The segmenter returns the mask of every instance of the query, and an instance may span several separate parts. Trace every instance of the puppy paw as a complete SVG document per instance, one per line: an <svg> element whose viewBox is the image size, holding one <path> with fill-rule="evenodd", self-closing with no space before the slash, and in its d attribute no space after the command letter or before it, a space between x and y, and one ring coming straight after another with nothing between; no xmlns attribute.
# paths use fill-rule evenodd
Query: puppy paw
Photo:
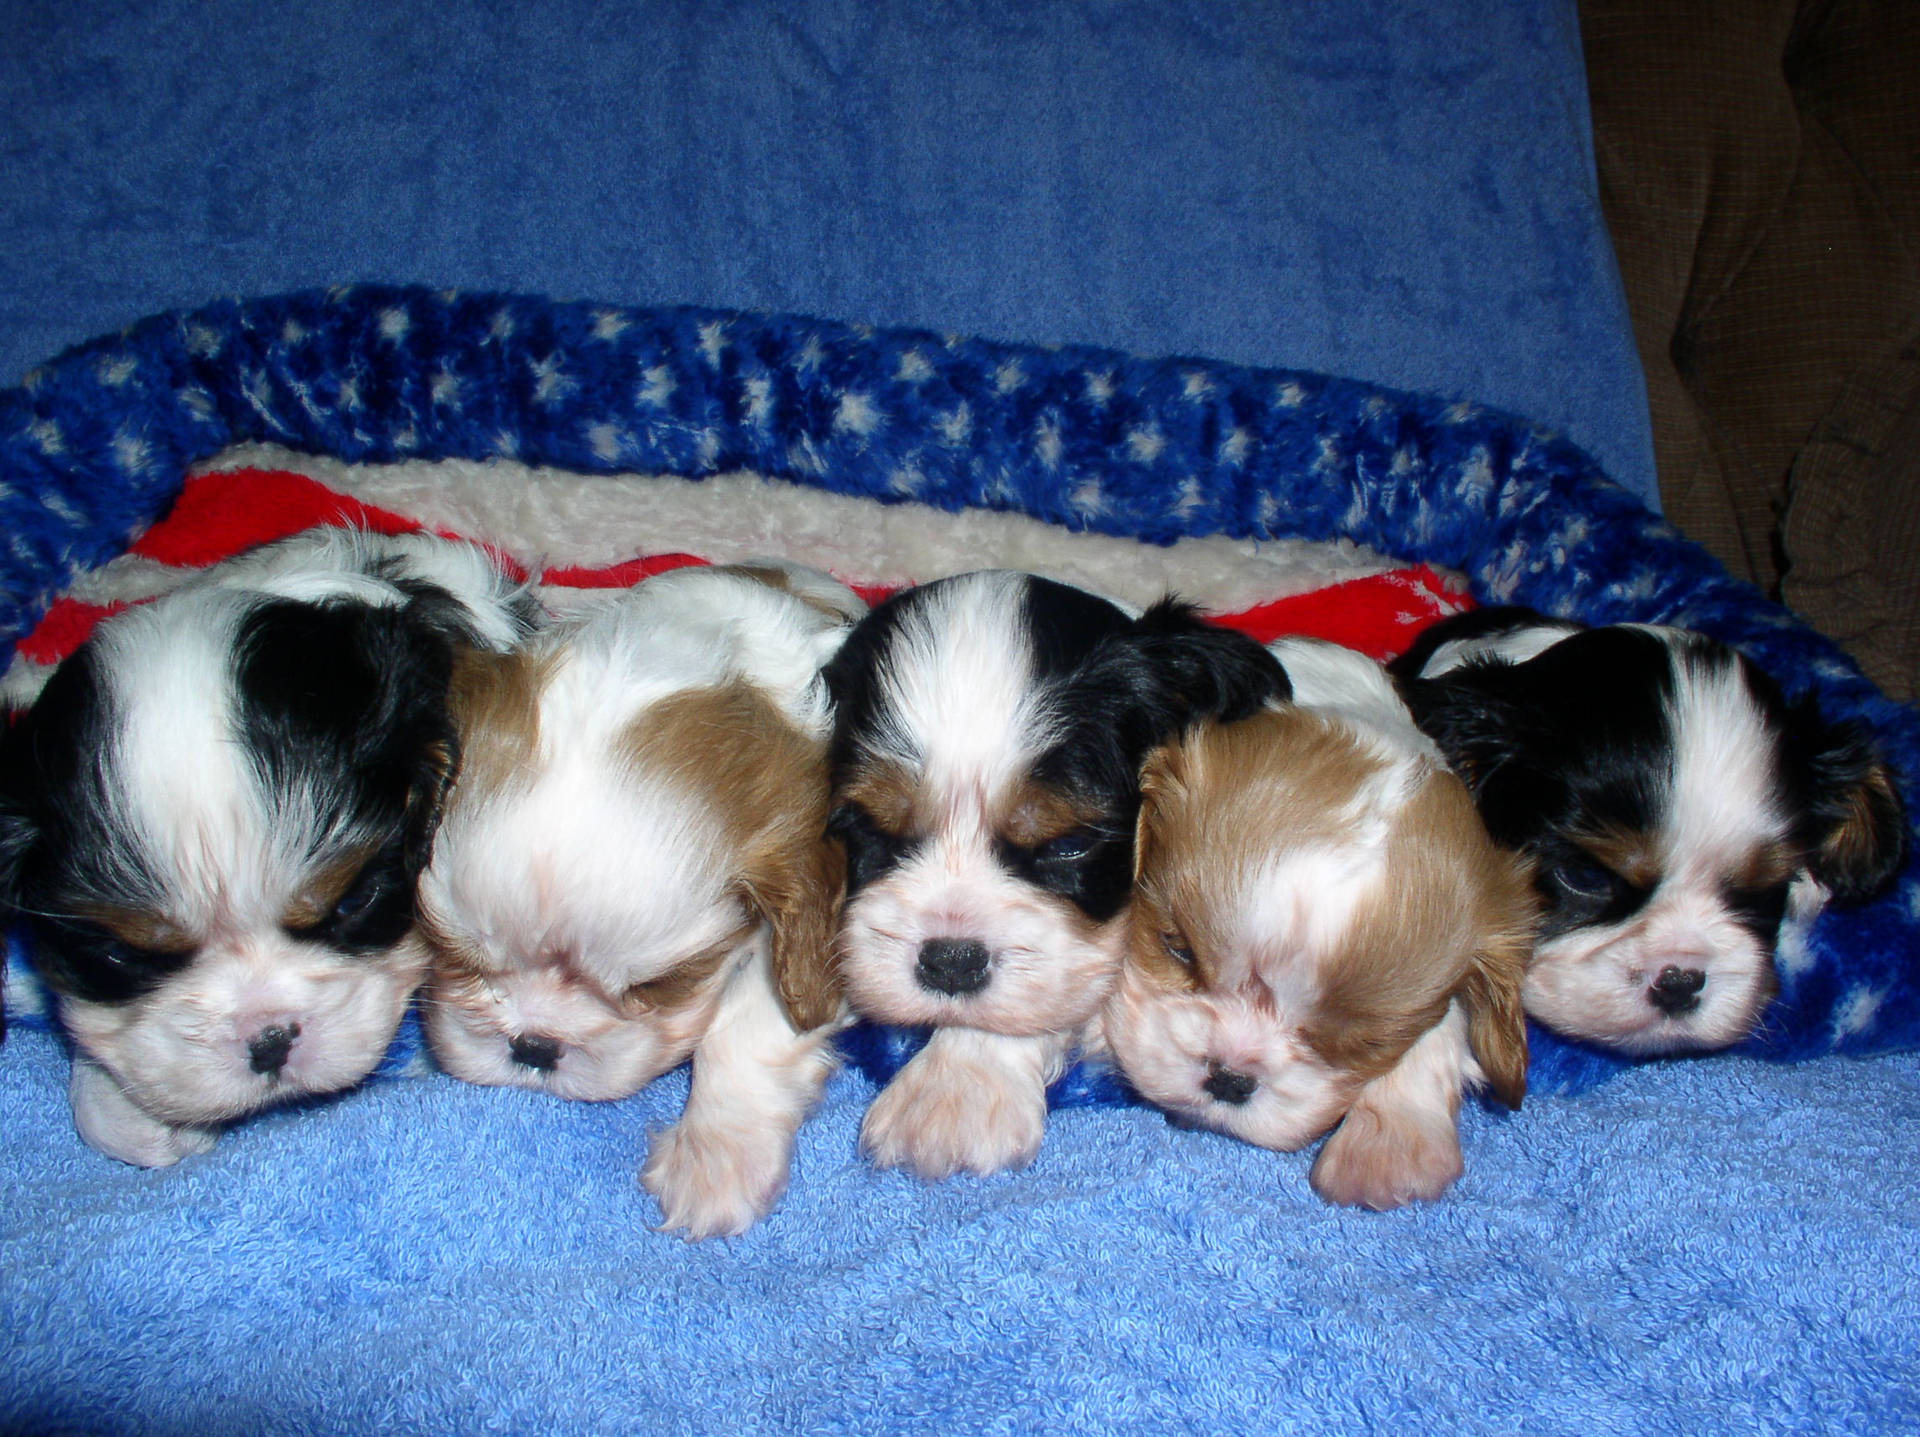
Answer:
<svg viewBox="0 0 1920 1437"><path fill-rule="evenodd" d="M1044 1137L1046 1114L1045 1088L997 1068L953 1061L923 1064L918 1057L908 1064L872 1103L862 1123L861 1148L878 1167L903 1168L930 1182L964 1172L982 1175L1028 1166L1036 1157Z"/></svg>
<svg viewBox="0 0 1920 1437"><path fill-rule="evenodd" d="M750 1133L736 1128L685 1120L654 1137L640 1176L641 1183L657 1199L663 1215L660 1231L682 1231L689 1240L740 1235L772 1210L786 1189L791 1161L791 1143L765 1133Z"/></svg>
<svg viewBox="0 0 1920 1437"><path fill-rule="evenodd" d="M172 1124L139 1109L106 1070L85 1059L75 1059L71 1073L69 1094L75 1129L88 1145L108 1156L133 1165L151 1168L170 1166L187 1157L208 1153L217 1143L218 1130L214 1127Z"/></svg>
<svg viewBox="0 0 1920 1437"><path fill-rule="evenodd" d="M1454 1123L1439 1115L1385 1114L1357 1105L1326 1140L1311 1170L1310 1184L1329 1203L1386 1211L1417 1201L1430 1201L1442 1196L1463 1173L1463 1158Z"/></svg>

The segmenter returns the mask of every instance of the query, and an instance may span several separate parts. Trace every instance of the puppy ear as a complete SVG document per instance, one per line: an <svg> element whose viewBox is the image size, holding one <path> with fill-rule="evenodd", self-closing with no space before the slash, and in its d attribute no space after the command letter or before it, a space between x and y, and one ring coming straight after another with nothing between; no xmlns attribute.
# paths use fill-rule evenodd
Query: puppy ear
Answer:
<svg viewBox="0 0 1920 1437"><path fill-rule="evenodd" d="M1184 791L1180 746L1175 743L1162 745L1150 752L1140 772L1141 801L1135 822L1133 881L1137 884L1142 873L1147 869L1153 846L1154 820L1168 801Z"/></svg>
<svg viewBox="0 0 1920 1437"><path fill-rule="evenodd" d="M806 1032L834 1021L841 1011L842 1001L835 945L845 888L846 860L840 844L817 830L811 839L801 835L782 851L766 855L771 861L747 877L748 896L772 927L771 966L777 992L795 1031Z"/></svg>
<svg viewBox="0 0 1920 1437"><path fill-rule="evenodd" d="M1469 1043L1494 1095L1510 1108L1520 1109L1526 1091L1529 1050L1521 992L1537 919L1537 906L1525 863L1510 862L1512 881L1497 897L1499 909L1490 909L1490 926L1472 960L1460 996L1467 1015Z"/></svg>
<svg viewBox="0 0 1920 1437"><path fill-rule="evenodd" d="M1230 721L1251 715L1270 701L1290 698L1292 686L1281 664L1267 649L1242 633L1203 620L1196 607L1169 595L1148 609L1133 625L1133 636L1140 652L1148 659L1167 692L1179 729L1206 718Z"/></svg>
<svg viewBox="0 0 1920 1437"><path fill-rule="evenodd" d="M1401 678L1396 685L1417 726L1437 745L1450 768L1461 778L1477 801L1483 798L1485 790L1525 753L1529 746L1533 720L1521 706L1511 702L1496 690L1502 670L1469 668L1440 679Z"/></svg>
<svg viewBox="0 0 1920 1437"><path fill-rule="evenodd" d="M1892 770L1879 752L1867 727L1857 722L1826 723L1809 698L1794 709L1791 722L1806 749L1809 775L1810 871L1839 904L1857 904L1872 898L1891 881L1905 861L1908 843L1907 813Z"/></svg>

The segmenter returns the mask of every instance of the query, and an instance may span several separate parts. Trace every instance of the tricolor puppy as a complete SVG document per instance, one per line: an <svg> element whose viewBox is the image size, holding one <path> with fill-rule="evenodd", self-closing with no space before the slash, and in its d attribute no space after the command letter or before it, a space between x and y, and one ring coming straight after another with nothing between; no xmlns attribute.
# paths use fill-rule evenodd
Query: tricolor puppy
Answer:
<svg viewBox="0 0 1920 1437"><path fill-rule="evenodd" d="M680 569L651 578L607 608L548 628L513 655L474 655L458 669L455 705L465 759L420 896L435 955L426 1032L444 1068L470 1082L521 1086L576 1099L622 1098L693 1055L693 1086L682 1121L655 1139L642 1178L661 1203L666 1225L697 1237L741 1232L772 1209L786 1185L794 1136L832 1068L831 1034L842 1012L830 956L844 880L844 858L825 834L827 698L819 670L866 607L852 592L813 570L773 567Z"/></svg>
<svg viewBox="0 0 1920 1437"><path fill-rule="evenodd" d="M415 889L457 756L446 700L456 645L506 646L519 638L531 608L479 549L449 541L322 530L237 557L146 605L104 619L7 733L0 765L0 904L26 917L32 956L76 1045L70 1093L76 1128L93 1147L134 1164L161 1166L212 1146L219 1126L268 1105L345 1088L369 1073L386 1050L427 961L413 928Z"/></svg>
<svg viewBox="0 0 1920 1437"><path fill-rule="evenodd" d="M1292 683L1294 700L1234 723L1203 725L1154 754L1144 769L1137 882L1127 966L1102 1018L1106 1045L1136 1090L1178 1118L1275 1150L1296 1151L1332 1129L1312 1169L1311 1184L1328 1201L1385 1209L1441 1195L1463 1171L1456 1122L1462 1091L1485 1085L1516 1108L1525 1092L1527 1048L1519 990L1535 912L1523 866L1489 839L1464 787L1413 723L1381 667L1362 655L1308 639L1274 645Z"/></svg>
<svg viewBox="0 0 1920 1437"><path fill-rule="evenodd" d="M1511 607L1458 615L1427 630L1393 667L1418 720L1468 782L1494 839L1532 859L1546 912L1523 994L1529 1014L1559 1032L1630 1053L1655 1054L1722 1047L1750 1034L1778 987L1772 957L1783 916L1823 901L1861 902L1889 883L1905 854L1905 818L1893 776L1863 726L1825 723L1810 700L1789 706L1771 679L1736 650L1695 633L1643 624L1590 628Z"/></svg>
<svg viewBox="0 0 1920 1437"><path fill-rule="evenodd" d="M935 1027L932 1037L869 1108L862 1143L874 1161L935 1179L959 1171L987 1173L1031 1162L1044 1135L1046 1091L1113 983L1124 948L1133 872L1139 767L1150 749L1193 721L1247 713L1286 688L1279 666L1251 639L1202 622L1189 607L1166 600L1135 619L1105 599L1047 580L1012 572L972 572L901 593L873 611L826 670L835 700L832 831L847 845L848 901L840 948L842 976L855 1010L881 1022Z"/></svg>

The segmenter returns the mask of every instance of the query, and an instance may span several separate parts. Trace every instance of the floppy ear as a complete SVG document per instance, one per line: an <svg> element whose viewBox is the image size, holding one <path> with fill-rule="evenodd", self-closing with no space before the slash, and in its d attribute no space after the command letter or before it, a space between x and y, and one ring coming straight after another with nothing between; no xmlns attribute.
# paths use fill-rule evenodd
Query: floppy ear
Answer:
<svg viewBox="0 0 1920 1437"><path fill-rule="evenodd" d="M451 709L455 654L443 636L416 623L408 623L400 653L400 670L391 677L397 691L389 699L392 727L406 745L404 761L408 765L404 840L409 871L417 875L427 864L445 806L459 768L461 746Z"/></svg>
<svg viewBox="0 0 1920 1437"><path fill-rule="evenodd" d="M1840 904L1857 904L1870 899L1890 883L1905 861L1908 843L1907 817L1895 776L1864 725L1856 722L1825 723L1809 698L1794 708L1792 721L1808 752L1810 839L1809 870Z"/></svg>
<svg viewBox="0 0 1920 1437"><path fill-rule="evenodd" d="M1522 984L1531 952L1538 909L1525 863L1514 859L1511 864L1513 880L1495 914L1494 922L1473 957L1460 997L1467 1015L1469 1043L1493 1093L1510 1108L1519 1109L1526 1091L1529 1056L1526 1022L1522 1002Z"/></svg>
<svg viewBox="0 0 1920 1437"><path fill-rule="evenodd" d="M1164 744L1150 752L1140 772L1141 802L1135 819L1133 881L1137 884L1148 863L1153 844L1153 820L1167 802L1184 791L1182 756L1178 743Z"/></svg>
<svg viewBox="0 0 1920 1437"><path fill-rule="evenodd" d="M747 879L748 897L772 928L771 962L775 988L795 1030L805 1032L835 1021L843 1008L835 945L845 887L846 861L838 841L824 836L824 822L809 836L796 832L793 841L765 854L767 862Z"/></svg>
<svg viewBox="0 0 1920 1437"><path fill-rule="evenodd" d="M1132 636L1139 652L1147 658L1166 692L1179 729L1209 717L1229 721L1251 715L1270 701L1289 699L1293 688L1278 660L1265 648L1244 634L1204 620L1194 606L1169 595L1152 606L1133 624Z"/></svg>
<svg viewBox="0 0 1920 1437"><path fill-rule="evenodd" d="M1468 668L1439 679L1400 678L1395 685L1419 728L1435 743L1451 768L1478 801L1487 785L1524 752L1532 721L1523 709L1494 690L1502 668Z"/></svg>
<svg viewBox="0 0 1920 1437"><path fill-rule="evenodd" d="M828 832L828 789L824 746L790 726L765 698L741 687L726 696L739 717L734 761L743 765L737 791L760 826L745 855L743 885L748 899L771 927L771 967L776 990L794 1028L803 1033L835 1021L844 1007L835 945L847 887L847 857L841 840Z"/></svg>

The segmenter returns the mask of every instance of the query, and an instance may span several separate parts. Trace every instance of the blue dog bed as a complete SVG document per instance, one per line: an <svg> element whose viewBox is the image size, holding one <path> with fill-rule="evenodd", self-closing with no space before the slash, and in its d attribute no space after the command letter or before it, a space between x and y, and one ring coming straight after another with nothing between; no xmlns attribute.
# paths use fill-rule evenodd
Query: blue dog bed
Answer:
<svg viewBox="0 0 1920 1437"><path fill-rule="evenodd" d="M1278 1156L1167 1125L1082 1086L1030 1172L930 1187L864 1166L853 1147L868 1078L843 1072L802 1140L786 1204L746 1238L695 1247L646 1231L654 1213L632 1180L648 1130L671 1121L686 1084L675 1074L628 1103L584 1106L420 1076L241 1125L207 1158L143 1173L88 1153L68 1126L58 1037L29 1021L0 1053L7 1191L0 1304L11 1344L0 1421L19 1430L842 1430L1382 1429L1673 1430L1893 1425L1920 1417L1911 1366L1920 1246L1902 1128L1920 1114L1920 1071L1910 1057L1851 1063L1828 1056L1911 1050L1920 1031L1920 880L1911 868L1879 903L1824 915L1782 947L1783 994L1746 1055L1620 1070L1610 1059L1541 1039L1534 1100L1519 1115L1466 1114L1467 1177L1444 1203L1385 1217L1324 1209L1305 1187L1306 1155ZM187 466L242 441L268 441L357 462L504 456L585 473L760 474L884 502L996 508L1155 543L1191 534L1352 540L1468 572L1477 596L1593 619L1679 622L1743 646L1795 692L1873 724L1909 781L1920 763L1920 715L1882 701L1830 645L1737 583L1562 441L1498 412L1322 376L704 310L639 310L494 294L361 286L166 314L66 354L0 397L0 627L15 640L80 569L106 561L165 509Z"/></svg>

